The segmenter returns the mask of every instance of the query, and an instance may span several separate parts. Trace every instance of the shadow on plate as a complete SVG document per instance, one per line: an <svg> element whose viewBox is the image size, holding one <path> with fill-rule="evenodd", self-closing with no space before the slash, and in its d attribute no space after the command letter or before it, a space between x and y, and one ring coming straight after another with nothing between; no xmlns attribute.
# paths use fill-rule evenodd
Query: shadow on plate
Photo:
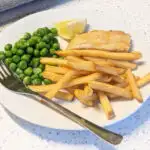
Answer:
<svg viewBox="0 0 150 150"><path fill-rule="evenodd" d="M24 129L30 132L44 140L58 142L68 144L74 144L78 145L79 144L93 145L100 150L115 150L115 147L111 145L106 143L105 141L101 140L87 130L76 131L72 130L71 131L55 129L48 128L33 124L22 119L18 117L13 114L8 110L5 108L6 111L11 118L20 126ZM125 136L131 134L133 130L134 130L141 125L150 118L150 98L146 100L136 112L129 117L118 122L113 125L105 127L110 130Z"/></svg>
<svg viewBox="0 0 150 150"><path fill-rule="evenodd" d="M64 1L60 0L35 0L31 2L14 8L12 9L10 9L0 13L0 26L13 21L17 21L16 20L33 13L40 11L46 10L59 5L62 5L68 2L73 1L71 0L62 0Z"/></svg>

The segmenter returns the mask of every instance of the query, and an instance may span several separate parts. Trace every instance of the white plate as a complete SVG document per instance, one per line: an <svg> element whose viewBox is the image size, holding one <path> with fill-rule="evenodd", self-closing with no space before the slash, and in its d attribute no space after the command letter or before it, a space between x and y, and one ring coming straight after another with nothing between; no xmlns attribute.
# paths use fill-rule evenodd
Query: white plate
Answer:
<svg viewBox="0 0 150 150"><path fill-rule="evenodd" d="M78 10L78 15L75 10L71 12L73 13L69 13L65 10L50 10L28 16L16 22L10 26L0 33L0 49L2 49L6 43L13 43L17 40L26 32L33 32L36 28L47 26L51 27L54 22L67 19L78 18L80 13L80 18L87 18L88 23L92 29L108 29L106 30L113 29L122 30L130 34L132 37L134 48L140 50L143 54L143 59L146 63L138 68L137 75L142 75L146 74L149 70L150 66L150 45L147 41L147 37L150 35L144 35L144 30L140 30L139 25L131 17L130 21L133 20L132 22L128 22L129 18L124 18L118 13L116 18L111 19L110 17L108 22L108 16L103 16L99 14L93 14L87 11L82 10ZM82 129L81 127L72 122L60 115L56 113L44 106L38 103L33 100L13 93L0 86L0 102L2 102L6 108L16 115L30 122L40 125L52 128L74 130ZM110 125L117 122L130 115L138 109L142 104L140 104L135 100L131 101L125 101L111 102L116 116L113 120L107 120L104 113L101 109L91 108L87 108L83 107L80 103L76 101L72 103L61 102L62 105L85 118L101 126ZM150 86L145 86L147 87L142 88L142 94L145 100L149 95L150 91L147 90L150 89ZM141 22L141 24L146 24L146 20L145 22Z"/></svg>

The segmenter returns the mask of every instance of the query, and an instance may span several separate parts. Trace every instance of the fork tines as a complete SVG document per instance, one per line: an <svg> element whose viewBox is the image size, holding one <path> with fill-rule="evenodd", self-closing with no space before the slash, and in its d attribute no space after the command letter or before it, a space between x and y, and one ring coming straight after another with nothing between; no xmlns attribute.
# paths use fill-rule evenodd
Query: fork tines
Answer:
<svg viewBox="0 0 150 150"><path fill-rule="evenodd" d="M0 61L0 79L3 80L12 74L8 67L2 62L4 61Z"/></svg>

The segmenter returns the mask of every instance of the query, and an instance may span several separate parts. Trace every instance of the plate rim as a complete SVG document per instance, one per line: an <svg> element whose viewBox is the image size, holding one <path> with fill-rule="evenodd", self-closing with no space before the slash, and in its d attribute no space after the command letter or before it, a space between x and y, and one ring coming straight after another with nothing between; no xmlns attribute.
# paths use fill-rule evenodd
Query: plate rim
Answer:
<svg viewBox="0 0 150 150"><path fill-rule="evenodd" d="M31 18L35 16L43 14L43 16L45 12L46 13L53 11L53 12L55 11L56 12L67 11L66 9L62 8L57 9L53 8L51 9L45 10L38 12L36 12L32 14L30 14L24 17L17 20L18 21L13 22L7 26L3 28L0 32L0 36L8 30L10 30L12 27L13 26L23 21L23 20L26 21L26 19ZM150 95L148 95L147 97L146 95L145 101L140 105L132 112L121 119L114 121L103 126L101 127L107 127L105 128L112 126L121 122L130 117L134 114L140 109L141 109L141 108L150 97ZM51 129L61 130L68 131L86 131L87 129L80 127L82 128L78 128L76 129L77 128L72 129L68 128L68 129L59 128L55 127L57 128L53 128L46 126L44 126L38 123L32 122L28 120L21 116L19 116L15 114L13 112L11 113L15 115L19 118L23 119L23 120L28 122L29 123L44 127L47 127ZM82 9L80 9L80 12L84 10ZM74 7L73 10L76 10Z"/></svg>

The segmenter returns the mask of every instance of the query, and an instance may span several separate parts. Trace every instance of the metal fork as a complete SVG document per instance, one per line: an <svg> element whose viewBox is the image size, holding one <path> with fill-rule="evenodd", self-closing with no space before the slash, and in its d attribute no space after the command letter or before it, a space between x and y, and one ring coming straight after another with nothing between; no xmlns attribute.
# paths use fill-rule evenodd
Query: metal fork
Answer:
<svg viewBox="0 0 150 150"><path fill-rule="evenodd" d="M99 137L100 137L105 140L112 144L116 145L120 143L121 142L123 138L121 135L114 133L99 126L81 117L69 110L60 105L55 102L50 100L47 98L43 96L38 93L32 91L27 87L23 84L23 82L19 80L5 64L1 60L0 65L0 83L5 87L13 92L29 97L43 104L57 112L71 120L83 127L87 129ZM41 100L42 98L42 102Z"/></svg>

